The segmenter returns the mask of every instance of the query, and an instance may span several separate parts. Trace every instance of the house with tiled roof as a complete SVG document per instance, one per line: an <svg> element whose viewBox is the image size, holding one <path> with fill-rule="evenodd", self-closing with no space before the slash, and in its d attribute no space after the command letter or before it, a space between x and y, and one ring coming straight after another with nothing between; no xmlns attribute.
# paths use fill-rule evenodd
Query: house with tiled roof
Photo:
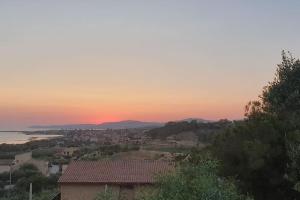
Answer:
<svg viewBox="0 0 300 200"><path fill-rule="evenodd" d="M133 161L127 160L125 161L120 160L116 161L75 161L70 164L59 180L61 200L93 200L99 192L103 191L108 187L114 191L119 197L119 199L126 200L133 200L138 190L144 187L148 187L154 184L158 175L167 173L170 171L174 170L174 166L171 162L157 161L151 161L137 160Z"/></svg>

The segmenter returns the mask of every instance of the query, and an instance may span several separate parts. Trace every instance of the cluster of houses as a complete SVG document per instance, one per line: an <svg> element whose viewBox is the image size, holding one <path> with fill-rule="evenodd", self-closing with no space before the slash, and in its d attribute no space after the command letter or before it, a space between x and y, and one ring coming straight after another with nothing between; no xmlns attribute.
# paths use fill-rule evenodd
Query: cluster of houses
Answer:
<svg viewBox="0 0 300 200"><path fill-rule="evenodd" d="M175 167L173 163L169 161L158 160L154 161L144 160L131 160L99 161L73 161L67 166L62 167L57 165L52 165L47 161L34 159L31 152L16 155L14 160L0 160L0 173L12 171L17 169L24 164L32 164L36 166L43 175L47 176L54 174L60 173L62 174L58 182L60 193L52 199L55 200L94 200L97 195L101 192L104 192L109 189L121 200L134 200L140 192L139 191L152 187L156 180L156 176L172 171ZM74 147L60 149L62 150L57 153L64 156L72 156L78 149Z"/></svg>
<svg viewBox="0 0 300 200"><path fill-rule="evenodd" d="M40 172L44 175L47 176L52 174L56 174L60 172L60 167L56 165L50 165L48 161L40 160L39 160L32 158L32 152L26 152L28 153L24 153L16 155L15 154L15 159L12 160L8 159L4 160L0 160L0 173L13 171L18 169L24 164L31 164L37 167Z"/></svg>
<svg viewBox="0 0 300 200"><path fill-rule="evenodd" d="M43 175L47 176L56 174L61 173L67 168L67 165L61 165L53 164L48 161L44 160L36 159L32 157L32 152L27 152L25 153L17 154L14 159L0 159L0 173L13 171L18 169L24 164L31 164L37 167L37 168ZM57 154L61 155L62 156L73 156L74 152L75 152L79 149L76 147L69 147L67 148L62 148L58 149Z"/></svg>
<svg viewBox="0 0 300 200"><path fill-rule="evenodd" d="M53 198L53 200L94 200L97 195L101 192L104 192L109 189L117 196L117 199L124 200L133 200L138 196L141 190L150 188L156 181L156 176L167 173L174 170L175 166L172 162L162 161L136 160L116 160L114 161L73 161L62 171L62 175L58 181L60 193ZM49 166L48 161L37 160L32 158L31 152L27 153L16 155L14 160L0 160L0 171L3 172L18 169L23 164L33 164L46 176L60 172L58 166ZM71 149L66 149L65 154L70 154L74 151Z"/></svg>
<svg viewBox="0 0 300 200"><path fill-rule="evenodd" d="M131 200L135 199L141 190L151 187L156 182L156 176L172 171L175 167L172 162L162 161L136 160L95 161L73 161L61 171L61 167L54 165L50 165L47 161L32 159L32 153L29 152L16 155L14 160L0 160L0 172L6 172L17 169L24 164L33 164L46 176L51 174L62 173L62 175L58 181L60 193L53 198L56 200L94 200L97 195L101 192L104 192L108 189L112 190L117 197L117 199L127 200ZM67 155L71 155L77 150L74 148L67 148L60 153Z"/></svg>
<svg viewBox="0 0 300 200"><path fill-rule="evenodd" d="M93 131L88 131L73 133L72 137L72 141L77 142L89 142L98 144L103 145L124 144L135 144L139 145L147 143L150 139L146 134L141 133L141 130L124 129L116 130L110 129L105 130Z"/></svg>
<svg viewBox="0 0 300 200"><path fill-rule="evenodd" d="M98 161L73 161L68 165L57 165L49 163L48 161L35 159L32 156L32 152L17 154L13 160L0 160L0 173L12 171L17 169L24 164L32 164L36 166L43 175L47 176L54 174L62 174L59 180L59 189L60 193L52 200L94 200L99 192L104 192L110 189L117 195L119 200L132 200L136 198L140 191L146 188L152 187L156 181L156 177L160 174L164 174L174 170L175 166L172 162L174 156L170 153L163 154L162 159L158 159L154 161L144 160L130 160ZM164 140L155 140L148 137L147 134L130 130L125 129L121 130L82 131L80 131L71 134L65 139L70 139L74 142L89 142L101 145L126 144L134 144L141 145L145 144L157 147L182 146L180 145L193 146L197 145L197 140L192 133L190 138L177 138L178 136L170 136ZM55 146L55 155L69 158L77 155L79 147L62 147L67 145L63 144Z"/></svg>

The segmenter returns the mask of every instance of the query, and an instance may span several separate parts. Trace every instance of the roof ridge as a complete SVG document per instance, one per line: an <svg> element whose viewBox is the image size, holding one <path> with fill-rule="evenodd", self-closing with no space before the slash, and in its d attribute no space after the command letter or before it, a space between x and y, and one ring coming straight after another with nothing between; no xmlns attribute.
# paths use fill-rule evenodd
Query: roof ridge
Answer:
<svg viewBox="0 0 300 200"><path fill-rule="evenodd" d="M124 162L151 162L155 163L153 162L160 163L173 163L172 161L168 161L156 160L143 160L133 159L129 160L126 159L122 160L74 160L69 163L72 163L77 162L77 163L81 162L81 163L85 162L86 163L90 162L91 163L105 162L109 163Z"/></svg>

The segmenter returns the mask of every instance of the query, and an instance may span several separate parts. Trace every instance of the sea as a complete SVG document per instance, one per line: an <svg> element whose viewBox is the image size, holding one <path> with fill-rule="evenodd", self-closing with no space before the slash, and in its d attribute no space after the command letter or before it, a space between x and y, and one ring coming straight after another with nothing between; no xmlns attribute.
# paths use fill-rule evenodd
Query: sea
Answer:
<svg viewBox="0 0 300 200"><path fill-rule="evenodd" d="M2 131L0 133L0 144L6 143L7 144L23 144L31 141L38 140L42 140L54 138L59 137L61 137L61 135L46 135L30 134L26 134L22 132L17 132L11 131L13 132L7 131L8 132Z"/></svg>

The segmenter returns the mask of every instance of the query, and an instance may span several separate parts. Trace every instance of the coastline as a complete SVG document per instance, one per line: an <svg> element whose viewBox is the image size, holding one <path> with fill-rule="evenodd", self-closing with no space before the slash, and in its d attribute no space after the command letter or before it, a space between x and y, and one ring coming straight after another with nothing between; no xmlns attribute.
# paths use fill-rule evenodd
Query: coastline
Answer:
<svg viewBox="0 0 300 200"><path fill-rule="evenodd" d="M45 140L57 139L58 138L63 137L63 135L49 134L42 134L41 132L35 133L31 133L27 131L0 131L0 145L3 144L23 144L34 141Z"/></svg>

